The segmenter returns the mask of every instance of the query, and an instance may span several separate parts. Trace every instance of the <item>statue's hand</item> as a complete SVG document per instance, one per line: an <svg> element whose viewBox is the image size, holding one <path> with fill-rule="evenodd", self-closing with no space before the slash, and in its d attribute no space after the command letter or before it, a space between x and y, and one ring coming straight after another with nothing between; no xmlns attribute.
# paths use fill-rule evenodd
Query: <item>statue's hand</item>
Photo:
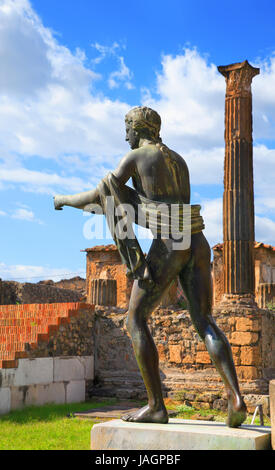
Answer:
<svg viewBox="0 0 275 470"><path fill-rule="evenodd" d="M55 210L63 210L62 207L64 204L64 203L61 199L62 196L57 195L55 196L54 197L54 206Z"/></svg>

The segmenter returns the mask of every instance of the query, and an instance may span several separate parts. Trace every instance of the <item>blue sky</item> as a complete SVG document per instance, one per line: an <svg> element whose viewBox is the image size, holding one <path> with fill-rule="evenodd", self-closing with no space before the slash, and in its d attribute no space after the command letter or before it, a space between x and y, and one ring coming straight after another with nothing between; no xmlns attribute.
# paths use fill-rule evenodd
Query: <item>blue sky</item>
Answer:
<svg viewBox="0 0 275 470"><path fill-rule="evenodd" d="M101 225L102 217L91 218L76 209L66 208L61 212L53 210L53 194L71 194L93 188L108 171L114 168L128 148L124 138L124 116L131 107L142 104L152 106L162 117L162 140L183 156L189 166L192 192L192 203L201 203L206 226L205 234L211 246L222 240L222 207L224 140L224 108L225 80L217 71L217 66L246 60L261 68L261 74L253 79L254 180L256 219L256 240L275 244L275 199L274 194L275 162L275 6L273 0L253 1L150 1L128 2L124 1L58 0L0 0L0 225L1 231L0 278L35 282L41 279L58 279L78 274L85 275L85 254L79 251L95 244L112 243L112 240L88 238L94 223ZM142 245L146 251L150 242L143 239Z"/></svg>

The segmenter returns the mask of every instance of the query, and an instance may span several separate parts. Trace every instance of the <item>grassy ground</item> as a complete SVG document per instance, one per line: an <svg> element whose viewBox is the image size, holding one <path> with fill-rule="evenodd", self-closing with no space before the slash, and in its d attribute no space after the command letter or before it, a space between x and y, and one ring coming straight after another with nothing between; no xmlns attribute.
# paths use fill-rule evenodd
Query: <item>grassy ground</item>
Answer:
<svg viewBox="0 0 275 470"><path fill-rule="evenodd" d="M79 419L72 417L72 412L79 412L114 403L114 399L109 401L82 403L62 405L49 405L38 407L29 407L22 410L12 411L7 415L0 417L0 450L89 450L90 444L90 432L94 422L90 420Z"/></svg>
<svg viewBox="0 0 275 470"><path fill-rule="evenodd" d="M12 411L7 415L0 417L0 450L89 450L90 446L90 431L95 421L88 419L73 418L73 413L87 410L98 407L115 404L117 400L110 400L108 401L97 401L82 403L62 405L48 405L40 407L29 407L22 410ZM214 421L225 422L227 414L222 412L213 410L200 410L169 400L166 404L169 410L173 410L176 418L195 419L202 418L206 420L210 419ZM252 415L249 415L246 424L251 424ZM270 426L270 421L265 418L265 425ZM259 418L257 418L255 424L259 424Z"/></svg>
<svg viewBox="0 0 275 470"><path fill-rule="evenodd" d="M167 408L175 412L175 417L185 419L201 419L214 421L219 422L226 422L227 416L227 412L216 410L211 409L209 410L197 409L190 406L185 405L174 402L170 402L172 403L167 402L166 404ZM251 424L252 419L253 415L248 413L246 420L243 424ZM270 426L271 424L270 419L264 415L264 426ZM260 425L260 420L259 415L257 415L253 425Z"/></svg>

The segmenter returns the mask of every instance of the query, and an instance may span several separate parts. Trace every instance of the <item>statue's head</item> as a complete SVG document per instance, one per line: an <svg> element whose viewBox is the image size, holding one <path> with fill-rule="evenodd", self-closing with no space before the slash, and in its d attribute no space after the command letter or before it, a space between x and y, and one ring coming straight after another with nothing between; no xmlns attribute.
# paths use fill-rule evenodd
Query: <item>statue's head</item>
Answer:
<svg viewBox="0 0 275 470"><path fill-rule="evenodd" d="M132 149L138 148L139 142L141 138L150 140L155 142L159 142L160 138L159 134L161 125L161 119L158 113L150 108L144 106L140 106L132 109L127 113L125 117L126 131L126 139L129 143Z"/></svg>

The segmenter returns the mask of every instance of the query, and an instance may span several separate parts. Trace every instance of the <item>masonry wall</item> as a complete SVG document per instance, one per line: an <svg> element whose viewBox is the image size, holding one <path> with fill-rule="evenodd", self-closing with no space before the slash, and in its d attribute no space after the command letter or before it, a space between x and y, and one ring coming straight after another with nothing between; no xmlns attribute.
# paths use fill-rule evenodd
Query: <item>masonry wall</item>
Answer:
<svg viewBox="0 0 275 470"><path fill-rule="evenodd" d="M0 281L0 305L29 304L55 303L74 302L80 301L83 296L83 292L79 290L74 290L63 288L59 288L54 285L46 283L20 283L13 281Z"/></svg>
<svg viewBox="0 0 275 470"><path fill-rule="evenodd" d="M126 329L126 309L114 307L109 308L82 304L63 304L63 312L61 304L21 305L0 307L0 311L10 323L11 318L20 323L13 332L1 329L1 344L4 344L4 330L9 340L9 344L21 343L24 339L24 349L17 350L18 354L12 366L7 369L0 369L0 413L7 412L11 409L29 404L40 404L50 401L61 403L84 400L93 395L127 398L146 398L146 391L134 355L131 340ZM227 406L224 386L203 344L193 327L188 310L158 307L154 312L149 323L159 353L160 369L164 395L176 398L188 404L201 407L223 409ZM272 311L237 308L235 309L214 309L213 313L218 325L226 335L231 344L235 364L242 392L248 405L254 411L256 403L268 394L268 385L270 380L275 378L275 315ZM37 332L26 341L26 328L35 329L39 324L39 318L48 324L44 332ZM1 324L0 328L11 328L8 324Z"/></svg>
<svg viewBox="0 0 275 470"><path fill-rule="evenodd" d="M94 375L94 307L86 304L72 303L62 304L53 304L12 305L0 307L0 358L2 358L0 372L0 414L28 405L40 405L51 402L58 403L68 403L85 401L87 394L87 389L93 381Z"/></svg>
<svg viewBox="0 0 275 470"><path fill-rule="evenodd" d="M150 327L158 350L160 362L160 370L164 394L190 403L195 406L221 408L225 408L227 403L223 384L211 361L203 343L194 329L188 311L158 308L154 313L150 322ZM274 362L275 358L275 315L270 312L244 309L232 310L217 310L213 311L218 325L223 330L231 344L236 369L242 392L248 405L254 411L256 402L268 393L268 384L270 379L275 376ZM146 393L133 352L131 341L127 333L125 325L126 311L110 308L109 311L102 309L96 309L95 334L95 383L88 393L115 396L122 398L146 398Z"/></svg>

